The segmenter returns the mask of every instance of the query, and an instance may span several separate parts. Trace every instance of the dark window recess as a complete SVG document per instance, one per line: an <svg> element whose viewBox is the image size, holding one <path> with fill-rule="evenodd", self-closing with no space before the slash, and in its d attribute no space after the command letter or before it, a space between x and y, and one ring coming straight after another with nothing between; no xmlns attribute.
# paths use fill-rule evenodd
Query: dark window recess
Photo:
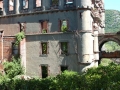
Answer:
<svg viewBox="0 0 120 90"><path fill-rule="evenodd" d="M42 54L47 54L47 42L43 42L42 44L41 42L42 50Z"/></svg>
<svg viewBox="0 0 120 90"><path fill-rule="evenodd" d="M43 65L42 67L41 65L42 77L42 78L46 78L48 75L48 66L47 65Z"/></svg>
<svg viewBox="0 0 120 90"><path fill-rule="evenodd" d="M68 54L68 42L61 42L61 54Z"/></svg>
<svg viewBox="0 0 120 90"><path fill-rule="evenodd" d="M12 43L12 55L18 55L19 53L18 45L17 47L15 44L16 43Z"/></svg>
<svg viewBox="0 0 120 90"><path fill-rule="evenodd" d="M58 6L59 0L51 0L52 6Z"/></svg>
<svg viewBox="0 0 120 90"><path fill-rule="evenodd" d="M82 18L82 13L80 11L80 18Z"/></svg>
<svg viewBox="0 0 120 90"><path fill-rule="evenodd" d="M63 71L68 70L68 66L61 66L61 72L65 72Z"/></svg>

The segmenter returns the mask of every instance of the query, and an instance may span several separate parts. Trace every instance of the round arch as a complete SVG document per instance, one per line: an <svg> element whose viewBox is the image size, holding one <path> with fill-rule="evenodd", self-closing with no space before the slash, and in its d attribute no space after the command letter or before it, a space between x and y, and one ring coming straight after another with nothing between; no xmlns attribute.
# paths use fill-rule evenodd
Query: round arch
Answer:
<svg viewBox="0 0 120 90"><path fill-rule="evenodd" d="M104 44L105 43L109 41L113 41L119 44L120 46L120 40L116 38L110 37L112 38L102 38L99 42L99 51L101 51L101 49Z"/></svg>

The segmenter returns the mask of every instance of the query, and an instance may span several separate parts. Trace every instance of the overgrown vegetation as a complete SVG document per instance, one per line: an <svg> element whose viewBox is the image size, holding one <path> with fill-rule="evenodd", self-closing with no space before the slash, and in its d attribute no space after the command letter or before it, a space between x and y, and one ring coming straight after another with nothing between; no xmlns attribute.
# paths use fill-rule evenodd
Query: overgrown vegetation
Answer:
<svg viewBox="0 0 120 90"><path fill-rule="evenodd" d="M107 66L103 66L101 65L97 68L93 68L89 69L86 73L82 73L82 74L76 72L70 71L65 71L61 74L56 76L57 77L50 77L42 79L38 78L33 78L28 80L15 78L9 78L4 76L0 76L0 90L119 90L120 86L119 83L120 85L120 65L114 64L115 63L111 63Z"/></svg>
<svg viewBox="0 0 120 90"><path fill-rule="evenodd" d="M25 38L25 34L24 31L19 32L18 35L17 33L15 37L16 37L15 45L17 45L15 46L19 45L20 41L24 38Z"/></svg>
<svg viewBox="0 0 120 90"><path fill-rule="evenodd" d="M23 69L20 62L21 62L20 58L18 58L12 57L12 61L10 62L8 61L4 63L4 67L5 73L8 78L13 78L18 75L23 74Z"/></svg>

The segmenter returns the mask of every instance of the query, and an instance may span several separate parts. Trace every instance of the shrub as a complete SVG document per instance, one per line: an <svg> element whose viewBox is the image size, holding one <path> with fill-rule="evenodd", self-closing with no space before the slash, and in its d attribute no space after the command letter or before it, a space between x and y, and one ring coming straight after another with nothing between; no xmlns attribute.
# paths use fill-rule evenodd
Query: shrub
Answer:
<svg viewBox="0 0 120 90"><path fill-rule="evenodd" d="M4 69L6 74L8 78L12 78L16 76L17 75L23 74L23 68L21 66L20 61L21 61L18 57L17 59L14 57L12 57L12 62L8 62L8 61L4 63Z"/></svg>

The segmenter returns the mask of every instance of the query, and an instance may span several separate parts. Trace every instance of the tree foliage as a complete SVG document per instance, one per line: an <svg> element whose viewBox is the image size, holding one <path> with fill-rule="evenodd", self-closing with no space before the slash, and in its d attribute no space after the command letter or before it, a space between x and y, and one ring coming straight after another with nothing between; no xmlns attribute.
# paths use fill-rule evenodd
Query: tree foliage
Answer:
<svg viewBox="0 0 120 90"><path fill-rule="evenodd" d="M81 74L76 72L70 71L65 71L61 74L56 76L57 77L48 77L43 79L39 78L33 78L28 80L15 78L10 79L7 77L0 77L0 90L119 90L120 86L119 83L120 85L120 65L114 64L115 63L111 63L107 66L103 66L101 65L97 68L93 68L89 69L86 73L81 73Z"/></svg>

